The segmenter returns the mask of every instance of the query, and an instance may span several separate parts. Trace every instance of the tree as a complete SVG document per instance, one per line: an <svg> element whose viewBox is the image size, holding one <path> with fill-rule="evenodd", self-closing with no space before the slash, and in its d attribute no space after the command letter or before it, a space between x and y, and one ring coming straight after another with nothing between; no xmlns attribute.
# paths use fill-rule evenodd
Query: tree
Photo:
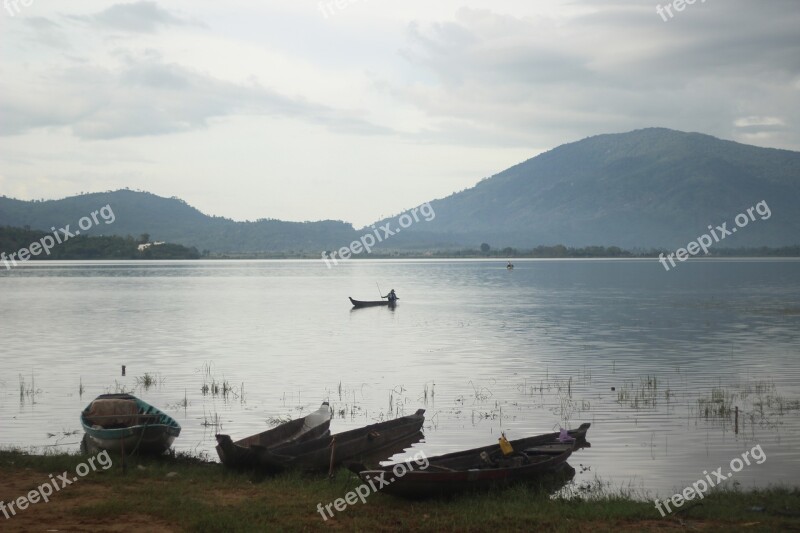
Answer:
<svg viewBox="0 0 800 533"><path fill-rule="evenodd" d="M150 240L150 236L148 233L144 233L142 234L141 235L139 241L140 244L145 244L149 242Z"/></svg>
<svg viewBox="0 0 800 533"><path fill-rule="evenodd" d="M488 254L491 248L489 244L487 243L482 243L480 246L481 252L484 254Z"/></svg>

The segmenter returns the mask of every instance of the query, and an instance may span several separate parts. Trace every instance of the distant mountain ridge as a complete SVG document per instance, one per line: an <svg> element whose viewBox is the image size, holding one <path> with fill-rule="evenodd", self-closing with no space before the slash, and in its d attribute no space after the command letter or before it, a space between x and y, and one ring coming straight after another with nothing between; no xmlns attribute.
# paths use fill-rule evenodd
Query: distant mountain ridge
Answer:
<svg viewBox="0 0 800 533"><path fill-rule="evenodd" d="M708 230L706 226L727 223L730 228L736 215L764 200L772 211L769 220L756 220L718 245L728 247L767 246L792 246L800 242L800 152L754 147L701 134L651 128L619 134L605 134L562 145L479 182L471 188L431 202L436 217L428 222L420 220L377 246L382 249L445 249L489 243L494 248L561 244L579 247L595 245L629 248L682 247ZM92 234L139 236L147 232L154 238L219 253L258 252L314 253L342 248L372 229L355 230L351 224L342 221L290 222L266 219L248 223L206 215L177 198L164 198L149 193L122 190L47 201L22 201L0 196L0 224L45 230L71 223L109 203L117 216L113 224L95 227ZM396 217L375 223L398 225Z"/></svg>
<svg viewBox="0 0 800 533"><path fill-rule="evenodd" d="M707 231L707 226L726 222L730 228L736 215L764 200L773 212L769 220L753 222L720 245L732 247L749 246L785 246L800 243L800 152L762 148L714 138L708 135L655 128L620 134L600 135L557 147L480 182L474 187L431 203L437 217L429 223L416 224L396 240L411 244L447 240L455 242L488 242L494 247L564 244L568 246L615 245L625 248L680 247Z"/></svg>
<svg viewBox="0 0 800 533"><path fill-rule="evenodd" d="M115 220L111 225L101 224L89 231L91 235L138 236L147 232L152 238L219 253L297 251L314 251L351 242L354 231L352 225L341 221L291 222L265 219L252 222L238 222L225 218L208 216L178 198L164 198L150 193L125 190L85 194L58 200L36 201L22 201L0 196L0 226L28 227L40 230L71 224L74 230L79 219L108 204L113 208Z"/></svg>

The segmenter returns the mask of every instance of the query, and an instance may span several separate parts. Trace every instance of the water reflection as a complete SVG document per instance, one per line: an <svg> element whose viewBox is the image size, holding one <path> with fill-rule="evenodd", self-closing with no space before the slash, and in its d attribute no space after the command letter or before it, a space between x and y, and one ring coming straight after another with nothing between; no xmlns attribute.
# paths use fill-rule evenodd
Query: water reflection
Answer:
<svg viewBox="0 0 800 533"><path fill-rule="evenodd" d="M580 461L592 469L575 475L579 484L597 476L612 483L665 494L760 443L769 459L740 474L741 485L793 484L800 471L800 312L800 261L713 260L689 262L666 274L657 262L633 260L516 261L512 273L501 263L477 261L356 261L328 269L314 261L239 261L28 263L0 277L0 342L4 348L0 385L0 445L77 447L78 415L87 398L110 392L132 392L178 419L184 429L175 447L214 456L214 433L253 434L266 429L269 418L305 415L327 399L336 412L330 431L340 432L426 408L425 440L414 446L431 455L496 443L501 430L512 439L591 421L593 448L581 451ZM352 311L347 294L365 294L375 282L397 288L404 300L390 313L384 307Z"/></svg>

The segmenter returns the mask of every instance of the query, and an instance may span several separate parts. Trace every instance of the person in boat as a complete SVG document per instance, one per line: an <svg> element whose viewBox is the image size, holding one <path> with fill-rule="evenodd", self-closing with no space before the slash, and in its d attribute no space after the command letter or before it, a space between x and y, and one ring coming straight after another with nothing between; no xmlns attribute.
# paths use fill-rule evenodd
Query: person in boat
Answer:
<svg viewBox="0 0 800 533"><path fill-rule="evenodd" d="M384 298L388 298L389 303L393 303L395 302L399 299L396 294L394 289L391 289L389 293L385 296L382 297Z"/></svg>
<svg viewBox="0 0 800 533"><path fill-rule="evenodd" d="M513 269L514 267L514 265L509 261L508 260L507 269Z"/></svg>

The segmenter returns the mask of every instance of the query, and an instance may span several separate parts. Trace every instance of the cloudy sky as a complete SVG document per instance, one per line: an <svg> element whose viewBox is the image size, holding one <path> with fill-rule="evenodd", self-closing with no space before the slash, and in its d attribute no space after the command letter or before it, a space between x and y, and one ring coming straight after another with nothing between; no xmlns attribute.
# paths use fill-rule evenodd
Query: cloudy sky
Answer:
<svg viewBox="0 0 800 533"><path fill-rule="evenodd" d="M128 187L183 199L207 213L242 220L268 217L289 220L342 219L360 226L437 197L445 196L550 148L593 135L656 126L706 133L750 144L800 150L800 5L797 0L701 0L662 18L651 0L479 0L313 0L116 2L88 0L4 0L0 24L0 194L25 199L52 198Z"/></svg>

